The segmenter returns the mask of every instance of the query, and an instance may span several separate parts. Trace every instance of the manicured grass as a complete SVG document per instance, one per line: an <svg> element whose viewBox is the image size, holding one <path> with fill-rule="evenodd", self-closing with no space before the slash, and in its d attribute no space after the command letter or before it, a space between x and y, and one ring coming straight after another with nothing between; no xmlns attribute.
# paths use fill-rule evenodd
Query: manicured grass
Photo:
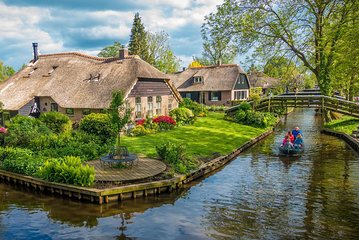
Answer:
<svg viewBox="0 0 359 240"><path fill-rule="evenodd" d="M357 130L357 128L359 125L359 119L357 118L347 116L343 116L343 117L337 120L334 120L326 124L325 123L325 127L336 131L343 132L351 135L353 130Z"/></svg>
<svg viewBox="0 0 359 240"><path fill-rule="evenodd" d="M196 157L210 157L213 153L217 152L223 155L229 153L240 146L247 141L254 138L268 129L261 129L235 123L223 119L224 115L223 113L216 113L210 112L208 117L198 118L195 124L191 125L178 127L173 130L145 136L135 137L130 137L126 136L121 138L121 144L127 146L131 152L150 157L157 157L155 146L169 141L185 145L189 154Z"/></svg>

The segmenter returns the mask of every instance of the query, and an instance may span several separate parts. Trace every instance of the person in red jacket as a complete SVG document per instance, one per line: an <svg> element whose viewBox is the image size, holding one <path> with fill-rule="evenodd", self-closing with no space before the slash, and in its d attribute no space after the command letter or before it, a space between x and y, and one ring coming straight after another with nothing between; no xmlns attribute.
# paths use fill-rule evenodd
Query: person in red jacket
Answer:
<svg viewBox="0 0 359 240"><path fill-rule="evenodd" d="M288 131L287 133L288 137L289 135L290 141L293 145L295 138L291 131Z"/></svg>

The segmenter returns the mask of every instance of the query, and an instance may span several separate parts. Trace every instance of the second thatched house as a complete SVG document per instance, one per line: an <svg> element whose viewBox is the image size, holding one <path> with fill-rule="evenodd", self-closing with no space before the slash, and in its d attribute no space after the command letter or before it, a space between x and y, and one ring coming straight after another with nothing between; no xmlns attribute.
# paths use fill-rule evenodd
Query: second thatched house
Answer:
<svg viewBox="0 0 359 240"><path fill-rule="evenodd" d="M254 72L250 72L248 76L250 81L251 86L257 88L261 88L262 90L262 94L265 95L269 94L269 92L276 88L280 84L280 80L276 78L270 77L265 74L262 72L252 71Z"/></svg>
<svg viewBox="0 0 359 240"><path fill-rule="evenodd" d="M126 50L121 50L118 58L101 58L78 53L62 53L42 55L37 56L36 43L34 49L34 58L29 65L17 73L5 82L0 84L0 100L3 104L3 119L17 114L28 115L35 104L41 112L58 111L68 115L73 120L80 120L83 116L93 112L100 112L104 109L108 108L112 98L112 91L123 90L127 101L127 107L133 109L133 118L142 118L168 114L170 110L177 107L181 97L169 78L164 74L146 62L137 57L128 55Z"/></svg>
<svg viewBox="0 0 359 240"><path fill-rule="evenodd" d="M233 100L247 100L249 97L250 84L246 75L242 68L238 65L234 64L226 64L224 65L218 65L190 68L183 71L171 75L171 78L183 98L189 98L192 100L208 105L224 105L229 106Z"/></svg>

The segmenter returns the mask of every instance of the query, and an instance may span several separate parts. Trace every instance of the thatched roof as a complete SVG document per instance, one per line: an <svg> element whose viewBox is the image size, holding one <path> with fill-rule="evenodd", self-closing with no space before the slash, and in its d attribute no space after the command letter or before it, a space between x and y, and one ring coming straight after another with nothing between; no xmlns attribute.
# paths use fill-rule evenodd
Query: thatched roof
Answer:
<svg viewBox="0 0 359 240"><path fill-rule="evenodd" d="M218 65L199 67L193 68L189 68L182 72L177 73L170 75L175 85L179 91L221 91L232 90L238 78L240 73L245 73L239 65L235 64L225 64L223 65ZM193 77L203 77L203 84L193 84Z"/></svg>
<svg viewBox="0 0 359 240"><path fill-rule="evenodd" d="M273 78L268 76L262 72L251 72L248 76L250 82L252 87L261 87L265 89L268 88L273 88L277 86L279 84L280 80L276 78Z"/></svg>
<svg viewBox="0 0 359 240"><path fill-rule="evenodd" d="M0 84L0 101L4 104L3 108L7 110L17 110L23 106L36 96L49 96L62 107L69 108L95 108L100 109L108 107L114 90L123 90L127 96L139 78L162 79L169 81L169 77L138 57L130 56L125 59L121 60L114 58L102 58L90 56L79 53L59 53L55 54L40 55L39 60L20 71L5 82ZM177 95L178 93L176 89L172 89Z"/></svg>

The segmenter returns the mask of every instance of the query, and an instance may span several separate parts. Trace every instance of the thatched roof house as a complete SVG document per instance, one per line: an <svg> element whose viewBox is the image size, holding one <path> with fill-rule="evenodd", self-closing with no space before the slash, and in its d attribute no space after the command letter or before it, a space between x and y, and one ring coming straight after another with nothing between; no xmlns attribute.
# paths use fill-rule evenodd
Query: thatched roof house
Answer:
<svg viewBox="0 0 359 240"><path fill-rule="evenodd" d="M155 98L162 103L157 105L156 113L168 114L168 106L172 108L176 107L181 98L169 77L138 57L127 55L127 51L123 50L118 58L101 58L74 52L50 54L35 56L28 66L0 85L0 101L4 104L3 109L16 114L28 115L31 107L36 102L41 112L52 111L58 111L66 113L76 120L80 119L83 115L92 112L98 112L108 107L112 97L112 92L116 90L123 90L131 108L136 108L137 117L144 117L148 115L148 111L154 111L153 104L151 109L147 109L147 98Z"/></svg>
<svg viewBox="0 0 359 240"><path fill-rule="evenodd" d="M195 101L209 105L230 105L231 101L236 100L248 100L250 84L246 75L242 68L238 65L234 64L226 64L222 65L218 65L190 68L172 75L171 78L183 98L190 98Z"/></svg>
<svg viewBox="0 0 359 240"><path fill-rule="evenodd" d="M252 87L261 87L264 95L269 89L271 89L276 88L280 82L280 80L276 78L270 77L265 74L262 72L251 72L248 76L250 83Z"/></svg>

